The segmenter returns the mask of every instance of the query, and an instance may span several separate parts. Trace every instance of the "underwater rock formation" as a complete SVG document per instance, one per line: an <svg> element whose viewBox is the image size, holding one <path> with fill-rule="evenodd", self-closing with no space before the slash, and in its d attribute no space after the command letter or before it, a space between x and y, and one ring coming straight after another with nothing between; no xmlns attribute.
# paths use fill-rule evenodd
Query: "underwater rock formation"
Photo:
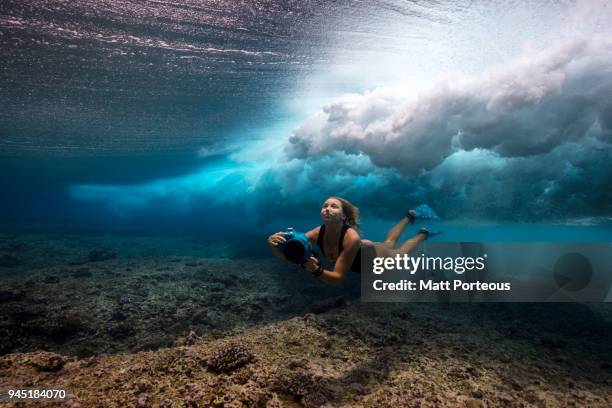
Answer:
<svg viewBox="0 0 612 408"><path fill-rule="evenodd" d="M69 407L107 406L278 407L395 407L399 406L446 407L612 406L611 344L612 310L609 304L485 304L463 305L409 304L366 304L355 302L349 285L330 289L312 281L311 276L294 271L289 280L287 266L275 260L206 259L192 256L144 256L149 241L114 244L118 254L116 260L75 265L69 262L92 249L110 247L103 239L90 238L86 241L48 238L28 241L23 258L27 265L1 270L5 275L0 297L0 390L12 387L56 386L70 389ZM48 262L42 256L58 245L64 256ZM43 283L46 276L59 277L59 283ZM126 247L140 255L123 256ZM183 241L167 241L168 246L181 246ZM31 265L38 262L47 266L39 269ZM72 249L61 246L73 242Z"/></svg>
<svg viewBox="0 0 612 408"><path fill-rule="evenodd" d="M368 305L355 303L320 315L294 318L251 329L229 337L214 340L195 338L181 345L155 351L74 359L44 352L8 354L0 357L0 388L21 387L34 381L49 386L65 387L73 393L67 406L241 407L399 407L480 408L484 407L581 406L608 408L612 403L612 379L608 366L603 366L601 361L609 361L612 353L608 340L600 336L589 338L566 338L567 345L562 349L552 348L538 341L540 334L536 332L540 322L523 323L524 338L508 340L500 331L507 323L499 318L514 312L553 310L555 306L509 306L497 308L488 316L488 309L469 305L445 309L436 305L411 304L411 320L400 317L406 305ZM401 338L390 346L377 341L383 327ZM479 330L474 330L473 318L480 323ZM610 329L610 319L601 323Z"/></svg>
<svg viewBox="0 0 612 408"><path fill-rule="evenodd" d="M281 372L275 379L272 385L272 390L286 394L291 395L295 401L307 406L321 406L327 402L327 398L325 394L325 386L320 379L315 378L312 374L301 371L296 372Z"/></svg>
<svg viewBox="0 0 612 408"><path fill-rule="evenodd" d="M67 358L58 354L49 352L38 352L31 355L29 359L29 363L38 371L53 372L61 370L66 362L67 362Z"/></svg>
<svg viewBox="0 0 612 408"><path fill-rule="evenodd" d="M206 359L206 364L208 368L217 373L227 373L244 366L254 360L254 357L247 346L243 343L232 342L224 345L217 349Z"/></svg>

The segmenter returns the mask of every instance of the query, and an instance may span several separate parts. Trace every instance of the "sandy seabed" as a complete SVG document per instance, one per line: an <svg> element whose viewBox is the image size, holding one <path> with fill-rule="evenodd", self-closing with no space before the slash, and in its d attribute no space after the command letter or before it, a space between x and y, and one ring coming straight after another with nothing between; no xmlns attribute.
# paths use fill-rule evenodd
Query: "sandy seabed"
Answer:
<svg viewBox="0 0 612 408"><path fill-rule="evenodd" d="M367 304L358 302L359 280L353 276L338 288L326 288L302 271L271 258L238 259L225 244L205 244L194 238L0 234L0 388L67 388L70 397L60 405L76 407L198 407L362 406L367 407L612 407L612 305L603 304ZM9 406L35 406L43 403L5 404Z"/></svg>

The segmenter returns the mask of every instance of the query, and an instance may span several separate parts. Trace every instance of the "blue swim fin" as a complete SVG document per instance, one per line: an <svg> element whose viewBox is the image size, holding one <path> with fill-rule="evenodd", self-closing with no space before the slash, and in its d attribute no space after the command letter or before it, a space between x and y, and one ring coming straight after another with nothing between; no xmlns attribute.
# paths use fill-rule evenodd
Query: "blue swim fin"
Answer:
<svg viewBox="0 0 612 408"><path fill-rule="evenodd" d="M415 219L427 219L429 220L434 219L438 219L440 218L436 212L430 207L426 204L421 204L409 212L410 215L414 216Z"/></svg>

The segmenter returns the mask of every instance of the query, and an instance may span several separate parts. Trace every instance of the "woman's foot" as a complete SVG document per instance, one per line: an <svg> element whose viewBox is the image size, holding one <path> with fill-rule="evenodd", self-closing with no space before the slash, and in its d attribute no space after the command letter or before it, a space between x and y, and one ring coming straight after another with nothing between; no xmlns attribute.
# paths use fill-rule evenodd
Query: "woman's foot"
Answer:
<svg viewBox="0 0 612 408"><path fill-rule="evenodd" d="M406 215L406 216L412 225L414 223L417 217L417 212L416 214L415 210L409 209Z"/></svg>
<svg viewBox="0 0 612 408"><path fill-rule="evenodd" d="M420 234L424 234L426 240L433 237L438 235L442 233L442 231L429 231L426 227L425 229L424 227L420 229L418 233Z"/></svg>

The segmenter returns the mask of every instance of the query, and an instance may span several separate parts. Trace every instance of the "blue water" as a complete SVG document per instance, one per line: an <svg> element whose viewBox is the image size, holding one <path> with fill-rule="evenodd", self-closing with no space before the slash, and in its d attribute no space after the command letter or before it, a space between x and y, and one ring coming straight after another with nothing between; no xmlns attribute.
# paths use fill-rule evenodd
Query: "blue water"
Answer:
<svg viewBox="0 0 612 408"><path fill-rule="evenodd" d="M289 224L307 230L319 224L318 207L327 196L339 195L352 201L361 208L365 237L378 241L408 208L427 201L443 216L441 241L521 241L609 242L612 237L612 156L610 102L612 55L605 22L610 10L572 3L508 7L503 3L473 4L467 0L444 3L367 2L236 4L229 2L219 5L150 3L145 6L112 2L106 6L59 3L50 8L38 1L26 4L10 1L0 4L0 191L0 229L8 231L74 231L124 233L213 235L231 240L249 236L258 239Z"/></svg>
<svg viewBox="0 0 612 408"><path fill-rule="evenodd" d="M577 226L534 224L496 224L486 225L475 223L463 223L434 222L420 224L407 230L404 237L417 230L421 225L425 225L431 230L438 230L444 233L431 239L432 242L577 242L612 242L612 226ZM365 231L370 231L377 236L383 236L388 228L383 222L375 222ZM369 224L365 223L363 228L367 228Z"/></svg>
<svg viewBox="0 0 612 408"><path fill-rule="evenodd" d="M320 207L328 196L342 196L360 207L362 238L380 242L409 209L427 202L442 219L409 226L401 239L409 239L422 227L443 231L430 242L611 243L612 235L612 8L604 2L407 1L403 0L327 1L198 0L133 2L119 1L1 0L0 5L0 274L2 278L0 352L45 350L85 356L172 346L178 337L236 335L236 330L304 314L315 301L359 298L362 275L349 274L340 286L328 287L299 268L272 257L265 238L290 226L305 232L321 224ZM354 331L332 328L328 334L371 339L373 357L397 342L382 329L404 323L431 333L430 321L440 319L443 338L423 344L447 344L456 327L494 335L482 342L471 339L470 349L501 339L535 344L534 352L555 360L563 375L575 356L591 353L593 364L609 360L609 323L592 308L574 303L571 308L505 308L494 305L467 309L406 307L401 313L367 312ZM581 245L439 245L462 257L475 249L489 251L492 276L499 265L529 279L552 277L559 259ZM607 245L593 247L593 287L609 276ZM529 257L515 255L526 247ZM340 314L328 322L336 327ZM568 342L555 340L565 332ZM591 364L580 371L593 373Z"/></svg>

